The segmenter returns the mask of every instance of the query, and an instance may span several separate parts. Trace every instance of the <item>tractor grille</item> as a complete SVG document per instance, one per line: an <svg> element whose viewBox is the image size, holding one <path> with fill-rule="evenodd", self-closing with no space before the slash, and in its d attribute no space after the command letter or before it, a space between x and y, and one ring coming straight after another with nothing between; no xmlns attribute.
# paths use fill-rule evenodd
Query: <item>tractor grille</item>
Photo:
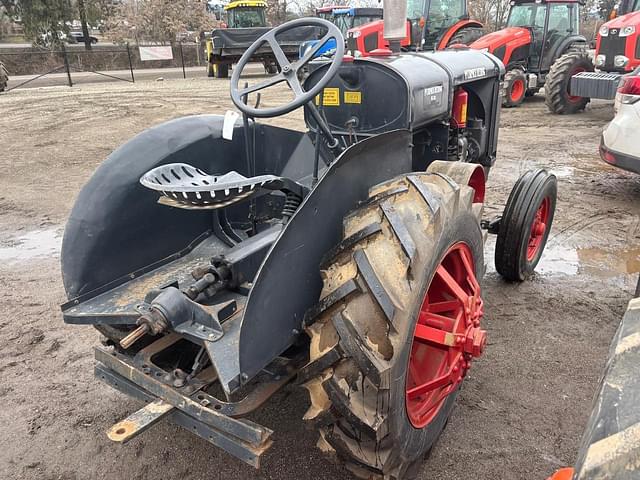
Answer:
<svg viewBox="0 0 640 480"><path fill-rule="evenodd" d="M618 37L619 29L610 29L609 35L605 37L601 37L599 54L602 54L606 56L605 66L600 69L607 71L612 71L623 70L623 68L616 68L614 65L614 57L617 55L624 55L625 51L627 37Z"/></svg>

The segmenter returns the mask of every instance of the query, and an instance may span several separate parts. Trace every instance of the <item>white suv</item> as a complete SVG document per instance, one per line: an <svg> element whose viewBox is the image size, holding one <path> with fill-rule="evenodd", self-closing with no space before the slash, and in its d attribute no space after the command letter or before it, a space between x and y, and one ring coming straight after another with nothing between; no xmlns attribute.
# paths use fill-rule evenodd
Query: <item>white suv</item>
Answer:
<svg viewBox="0 0 640 480"><path fill-rule="evenodd" d="M604 128L600 146L600 156L607 163L632 172L640 173L640 67L633 72L622 77L615 99L615 118Z"/></svg>

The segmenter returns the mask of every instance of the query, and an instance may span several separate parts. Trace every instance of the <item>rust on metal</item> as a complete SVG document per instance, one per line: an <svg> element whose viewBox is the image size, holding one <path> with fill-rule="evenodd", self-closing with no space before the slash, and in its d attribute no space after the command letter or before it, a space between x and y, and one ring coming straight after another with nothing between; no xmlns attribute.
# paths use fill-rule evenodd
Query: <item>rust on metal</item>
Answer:
<svg viewBox="0 0 640 480"><path fill-rule="evenodd" d="M155 400L147 405L111 427L107 433L108 438L113 441L121 443L125 443L146 430L170 413L175 407L161 400Z"/></svg>

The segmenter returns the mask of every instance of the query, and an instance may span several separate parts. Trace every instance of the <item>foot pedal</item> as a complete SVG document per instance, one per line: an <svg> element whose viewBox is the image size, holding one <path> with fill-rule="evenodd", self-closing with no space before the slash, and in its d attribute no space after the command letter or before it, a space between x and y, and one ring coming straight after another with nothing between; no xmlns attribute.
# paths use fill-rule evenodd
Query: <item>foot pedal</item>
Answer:
<svg viewBox="0 0 640 480"><path fill-rule="evenodd" d="M234 171L219 176L207 174L198 168L182 163L175 163L161 166L151 170L141 177L140 182L143 186L162 193L161 203L172 206L190 209L214 209L221 208L252 197L279 190L294 193L302 197L306 190L303 186L289 179L272 175L265 175L248 178Z"/></svg>
<svg viewBox="0 0 640 480"><path fill-rule="evenodd" d="M121 443L125 443L146 430L173 411L174 407L172 405L161 400L157 400L148 404L125 419L112 426L107 433L108 438L113 441Z"/></svg>

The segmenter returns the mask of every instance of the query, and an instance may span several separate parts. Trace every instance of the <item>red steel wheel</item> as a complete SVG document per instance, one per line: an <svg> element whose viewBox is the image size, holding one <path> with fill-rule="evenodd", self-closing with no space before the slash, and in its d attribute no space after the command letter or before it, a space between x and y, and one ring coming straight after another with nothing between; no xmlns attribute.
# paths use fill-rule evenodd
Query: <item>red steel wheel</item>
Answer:
<svg viewBox="0 0 640 480"><path fill-rule="evenodd" d="M297 375L309 393L311 404L304 419L318 424L322 448L333 449L355 475L361 478L411 479L417 474L427 451L432 448L446 425L471 360L482 352L486 334L478 327L483 310L478 279L484 271L483 237L474 198L477 192L464 182L457 183L441 174L412 174L398 177L372 188L367 202L345 217L343 240L328 256L322 268L324 291L313 321L306 329L310 337L309 362Z"/></svg>
<svg viewBox="0 0 640 480"><path fill-rule="evenodd" d="M495 259L496 270L507 280L516 281L523 281L532 274L540 259L547 241L550 232L555 210L557 191L557 181L555 176L542 169L527 171L516 183L511 192L502 216L496 242Z"/></svg>
<svg viewBox="0 0 640 480"><path fill-rule="evenodd" d="M545 197L536 212L532 226L527 248L527 260L532 261L538 254L542 246L549 220L551 202L549 197Z"/></svg>
<svg viewBox="0 0 640 480"><path fill-rule="evenodd" d="M457 243L449 249L437 269L423 300L416 323L406 377L406 411L414 428L423 428L435 418L446 398L457 386L463 380L472 358L481 355L486 342L486 332L479 327L483 311L483 303L480 294L480 287L474 271L474 263L470 248L464 243Z"/></svg>

